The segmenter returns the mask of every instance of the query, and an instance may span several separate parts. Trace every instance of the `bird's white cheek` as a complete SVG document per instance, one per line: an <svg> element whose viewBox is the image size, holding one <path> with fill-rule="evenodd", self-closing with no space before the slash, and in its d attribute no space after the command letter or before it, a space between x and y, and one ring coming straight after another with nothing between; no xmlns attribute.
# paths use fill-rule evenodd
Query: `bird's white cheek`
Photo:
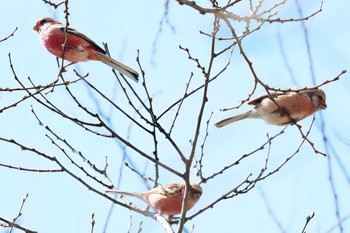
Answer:
<svg viewBox="0 0 350 233"><path fill-rule="evenodd" d="M45 25L41 25L39 28L39 34L42 36L48 28L49 26L50 28L51 24L43 24Z"/></svg>
<svg viewBox="0 0 350 233"><path fill-rule="evenodd" d="M319 109L322 105L321 101L317 96L313 96L312 99L312 105L314 109Z"/></svg>

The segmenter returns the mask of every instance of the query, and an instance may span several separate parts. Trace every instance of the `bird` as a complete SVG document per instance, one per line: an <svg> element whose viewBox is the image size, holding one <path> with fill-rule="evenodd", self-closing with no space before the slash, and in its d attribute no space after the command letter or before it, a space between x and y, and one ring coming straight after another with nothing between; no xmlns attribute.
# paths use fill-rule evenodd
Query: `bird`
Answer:
<svg viewBox="0 0 350 233"><path fill-rule="evenodd" d="M108 56L105 50L103 49L87 36L77 30L67 27L66 42L65 41L65 26L58 21L48 17L39 19L33 27L33 30L38 32L42 44L46 50L57 57L62 58L63 55L63 59L72 62L64 67L66 67L72 64L91 60L100 61L102 62L137 82L139 74L131 68L119 62ZM63 52L63 47L65 45L64 54Z"/></svg>
<svg viewBox="0 0 350 233"><path fill-rule="evenodd" d="M172 183L159 186L148 191L144 193L140 193L128 192L113 190L106 190L107 193L112 193L125 196L131 196L139 198L145 202L151 207L157 210L160 215L168 215L170 216L182 213L181 212L182 204L182 200L184 195L185 189L185 183ZM191 209L198 201L202 194L202 188L198 184L192 183L191 186L189 196L187 202L186 210Z"/></svg>
<svg viewBox="0 0 350 233"><path fill-rule="evenodd" d="M253 105L254 109L238 115L220 121L215 124L216 127L222 127L234 122L248 118L260 118L273 125L279 125L281 126L295 123L309 116L319 110L326 109L326 96L323 90L316 88L315 89L293 90L285 92L273 92L271 95L278 106L271 100L269 95L264 95L247 103Z"/></svg>

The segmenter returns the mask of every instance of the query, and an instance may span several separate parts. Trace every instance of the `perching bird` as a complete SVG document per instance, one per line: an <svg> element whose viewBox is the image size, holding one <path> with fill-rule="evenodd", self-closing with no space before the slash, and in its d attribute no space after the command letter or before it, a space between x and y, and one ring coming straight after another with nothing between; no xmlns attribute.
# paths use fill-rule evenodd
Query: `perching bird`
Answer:
<svg viewBox="0 0 350 233"><path fill-rule="evenodd" d="M299 121L309 116L319 110L323 110L327 107L326 102L326 96L324 92L320 89L310 89L304 90L298 92L294 91L284 92L277 92L271 93L271 95L279 106L279 107L270 99L268 95L264 95L256 99L249 102L250 105L254 105L254 109L239 115L234 116L223 120L214 125L218 127L222 127L231 123L237 121L248 118L260 118L271 124L276 125L285 125Z"/></svg>
<svg viewBox="0 0 350 233"><path fill-rule="evenodd" d="M146 202L150 206L157 210L159 214L164 214L169 216L174 215L181 213L182 201L184 195L185 187L185 183L175 183L171 184L168 184L156 187L144 193L137 193L127 192L112 190L106 190L106 192L121 195L133 196L138 198ZM202 188L197 184L191 184L191 188L187 202L187 210L191 209L196 203L199 199L202 193Z"/></svg>
<svg viewBox="0 0 350 233"><path fill-rule="evenodd" d="M137 72L131 68L115 60L108 56L104 50L93 41L85 35L73 29L68 28L67 33L67 37L64 54L64 59L73 63L80 62L92 60L100 61L119 71L121 73L132 79L137 82L139 76ZM46 49L51 53L57 57L62 58L63 49L65 38L65 26L59 22L51 18L43 18L38 20L36 24L33 26L33 30L38 32L41 42Z"/></svg>

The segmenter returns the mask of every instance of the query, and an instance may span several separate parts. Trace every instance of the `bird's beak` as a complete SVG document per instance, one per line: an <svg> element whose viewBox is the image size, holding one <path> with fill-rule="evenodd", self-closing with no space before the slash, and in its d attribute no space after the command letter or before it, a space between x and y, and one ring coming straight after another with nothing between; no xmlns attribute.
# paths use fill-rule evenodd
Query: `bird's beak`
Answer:
<svg viewBox="0 0 350 233"><path fill-rule="evenodd" d="M31 28L35 31L38 31L38 27L39 26L35 25Z"/></svg>

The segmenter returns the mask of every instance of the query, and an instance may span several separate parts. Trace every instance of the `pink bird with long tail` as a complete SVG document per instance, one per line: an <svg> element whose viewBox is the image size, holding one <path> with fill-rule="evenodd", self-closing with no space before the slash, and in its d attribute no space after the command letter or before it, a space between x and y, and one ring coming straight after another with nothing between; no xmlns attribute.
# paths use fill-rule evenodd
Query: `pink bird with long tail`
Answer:
<svg viewBox="0 0 350 233"><path fill-rule="evenodd" d="M185 183L173 183L159 186L148 191L144 193L140 193L126 192L114 190L106 190L106 192L121 195L131 196L136 197L142 200L152 207L156 209L159 213L171 216L181 213L182 205L182 201L184 196L185 190ZM187 202L186 210L191 209L198 201L202 194L202 188L197 184L192 183L190 188L189 195Z"/></svg>
<svg viewBox="0 0 350 233"><path fill-rule="evenodd" d="M237 121L249 118L260 118L273 125L285 125L297 122L320 110L326 109L326 96L323 90L319 89L309 89L297 91L297 90L286 92L276 92L270 94L275 99L272 101L268 95L264 95L247 103L254 106L253 110L231 117L227 118L215 124L216 127L222 127Z"/></svg>
<svg viewBox="0 0 350 233"><path fill-rule="evenodd" d="M131 68L119 62L108 56L104 50L88 37L74 29L70 28L67 29L66 43L64 52L63 54L63 49L65 38L65 26L59 22L51 18L46 17L38 20L36 24L33 26L33 30L38 32L41 42L46 49L48 51L57 57L62 58L62 53L64 59L73 63L82 62L91 60L100 61L108 65L123 74L137 82L139 74Z"/></svg>

